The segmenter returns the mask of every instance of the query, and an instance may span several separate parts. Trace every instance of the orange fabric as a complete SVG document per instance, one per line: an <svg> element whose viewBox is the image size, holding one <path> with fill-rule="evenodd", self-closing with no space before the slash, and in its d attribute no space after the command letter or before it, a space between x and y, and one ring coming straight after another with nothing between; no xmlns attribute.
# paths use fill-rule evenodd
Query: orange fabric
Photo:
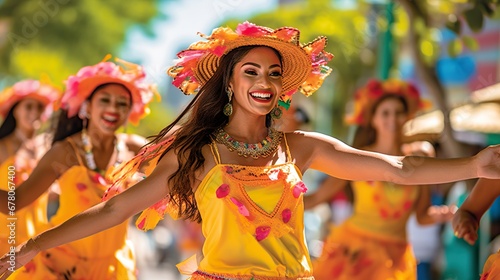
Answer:
<svg viewBox="0 0 500 280"><path fill-rule="evenodd" d="M16 230L12 234L15 239L8 239L11 237L11 230L5 226L0 231L0 254L8 252L11 246L16 246L32 237L36 234L48 228L47 211L48 195L45 193L25 208L13 211L13 215L5 215L0 213L0 220L8 224L15 223L12 229ZM10 186L18 187L27 179L33 168L35 163L23 160L18 157L10 157L0 165L0 173L2 177L2 181L0 185L0 189L8 191ZM14 177L9 177L9 170L14 175Z"/></svg>
<svg viewBox="0 0 500 280"><path fill-rule="evenodd" d="M409 244L402 242L380 239L369 232L359 229L347 223L338 228L334 228L325 243L322 255L318 259L314 261L314 275L316 280L329 280L333 279L340 280L366 279L377 280L405 280L416 279L416 261L411 247Z"/></svg>
<svg viewBox="0 0 500 280"><path fill-rule="evenodd" d="M136 279L135 266L135 259L131 243L127 242L127 235L128 221L119 225L91 236L42 252L35 257L35 269L22 268L16 275L16 279L35 279L33 275L43 270L47 272L40 279L60 279L64 277L71 279ZM101 202L102 195L108 187L107 182L97 173L89 170L84 166L79 165L71 167L58 180L61 189L59 210L50 220L51 227L60 224L75 215Z"/></svg>
<svg viewBox="0 0 500 280"><path fill-rule="evenodd" d="M349 218L349 222L358 227L378 235L385 236L397 240L406 242L406 224L415 206L414 204L418 195L418 188L414 186L407 186L397 185L386 182L374 182L359 181L351 183L355 200L353 207L353 215Z"/></svg>
<svg viewBox="0 0 500 280"><path fill-rule="evenodd" d="M418 197L418 188L411 186L404 186L383 182L369 182L359 181L352 184L355 199L353 215L340 226L332 230L325 242L322 254L314 263L314 275L317 280L338 279L366 279L383 280L387 279L408 280L416 279L416 261L411 248L406 239L406 224Z"/></svg>
<svg viewBox="0 0 500 280"><path fill-rule="evenodd" d="M482 274L480 280L494 280L499 279L500 275L500 251L496 253L491 255L490 255L484 265Z"/></svg>

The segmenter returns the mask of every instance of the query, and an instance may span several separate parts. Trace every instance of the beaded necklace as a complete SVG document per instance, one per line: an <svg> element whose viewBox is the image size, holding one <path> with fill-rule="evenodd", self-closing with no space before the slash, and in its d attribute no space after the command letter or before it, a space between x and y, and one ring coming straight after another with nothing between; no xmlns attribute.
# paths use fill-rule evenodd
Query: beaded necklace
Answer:
<svg viewBox="0 0 500 280"><path fill-rule="evenodd" d="M81 134L81 138L83 146L85 153L85 158L88 168L102 175L103 177L106 172L106 170L102 170L98 168L95 162L94 155L92 151L92 144L90 139L87 133L86 134L86 129L83 129ZM115 144L116 152L116 164L120 163L119 158L119 147L120 145Z"/></svg>
<svg viewBox="0 0 500 280"><path fill-rule="evenodd" d="M271 128L268 131L268 136L259 143L254 144L250 144L235 140L234 138L229 135L226 131L220 128L215 132L216 137L216 141L220 143L225 145L231 152L236 151L239 156L247 157L249 156L257 160L260 157L267 157L275 153L282 139L283 133Z"/></svg>

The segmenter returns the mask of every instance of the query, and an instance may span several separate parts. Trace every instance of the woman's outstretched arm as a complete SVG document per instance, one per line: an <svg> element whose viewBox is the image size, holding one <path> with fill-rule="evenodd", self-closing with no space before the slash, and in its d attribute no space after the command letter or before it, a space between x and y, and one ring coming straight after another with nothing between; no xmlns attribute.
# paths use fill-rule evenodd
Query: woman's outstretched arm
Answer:
<svg viewBox="0 0 500 280"><path fill-rule="evenodd" d="M22 244L15 250L16 260L15 269L19 268L30 260L41 250L45 250L83 238L115 226L121 223L131 216L152 205L168 194L169 189L167 183L168 178L177 168L177 161L173 152L168 152L161 160L151 175L147 178L107 201L99 204L80 213L58 226L44 232L33 238L34 242L30 241ZM5 279L13 271L11 262L9 263L10 256L7 254L0 259L0 275L5 274L1 279Z"/></svg>
<svg viewBox="0 0 500 280"><path fill-rule="evenodd" d="M315 169L334 177L355 181L363 180L378 181L387 181L404 185L423 185L450 182L480 177L493 178L500 178L500 145L487 147L476 155L471 157L447 159L443 159L415 156L393 156L355 149L332 137L318 133L304 132L298 132L289 137L292 154L297 160L298 167L303 171L309 168Z"/></svg>

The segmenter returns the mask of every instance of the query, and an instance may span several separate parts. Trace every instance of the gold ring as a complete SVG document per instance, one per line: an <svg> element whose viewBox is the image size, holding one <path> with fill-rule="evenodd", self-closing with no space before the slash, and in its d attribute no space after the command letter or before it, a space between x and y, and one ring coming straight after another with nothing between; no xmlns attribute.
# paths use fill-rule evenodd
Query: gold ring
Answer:
<svg viewBox="0 0 500 280"><path fill-rule="evenodd" d="M458 237L458 232L456 230L454 233L454 236Z"/></svg>

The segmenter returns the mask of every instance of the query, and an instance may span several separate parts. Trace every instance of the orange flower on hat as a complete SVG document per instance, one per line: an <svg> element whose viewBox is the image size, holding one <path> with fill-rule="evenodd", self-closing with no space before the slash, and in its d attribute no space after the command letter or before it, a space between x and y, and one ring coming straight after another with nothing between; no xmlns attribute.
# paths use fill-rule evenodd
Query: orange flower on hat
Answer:
<svg viewBox="0 0 500 280"><path fill-rule="evenodd" d="M390 79L386 81L369 80L366 85L357 91L354 97L354 104L353 113L345 118L348 124L367 126L374 106L378 101L381 98L387 95L397 95L401 96L405 99L408 106L408 114L411 119L418 111L429 108L430 103L420 98L420 94L417 88L413 84L397 79Z"/></svg>
<svg viewBox="0 0 500 280"><path fill-rule="evenodd" d="M53 111L53 104L60 98L62 90L48 83L30 79L17 82L11 87L7 88L0 93L0 117L5 118L13 106L24 98L32 98L39 101L46 107L44 112L42 115L42 120L46 120Z"/></svg>
<svg viewBox="0 0 500 280"><path fill-rule="evenodd" d="M83 102L87 99L98 86L111 83L120 84L126 87L131 94L132 102L132 107L129 116L129 121L134 124L138 124L139 120L150 113L148 105L153 99L155 95L159 100L160 98L155 85L145 81L145 72L142 66L119 59L115 59L116 63L107 61L111 56L107 55L102 62L92 66L86 66L80 69L77 74L69 77L66 81L66 90L61 102L61 107L68 111L68 117L72 117L77 114Z"/></svg>

